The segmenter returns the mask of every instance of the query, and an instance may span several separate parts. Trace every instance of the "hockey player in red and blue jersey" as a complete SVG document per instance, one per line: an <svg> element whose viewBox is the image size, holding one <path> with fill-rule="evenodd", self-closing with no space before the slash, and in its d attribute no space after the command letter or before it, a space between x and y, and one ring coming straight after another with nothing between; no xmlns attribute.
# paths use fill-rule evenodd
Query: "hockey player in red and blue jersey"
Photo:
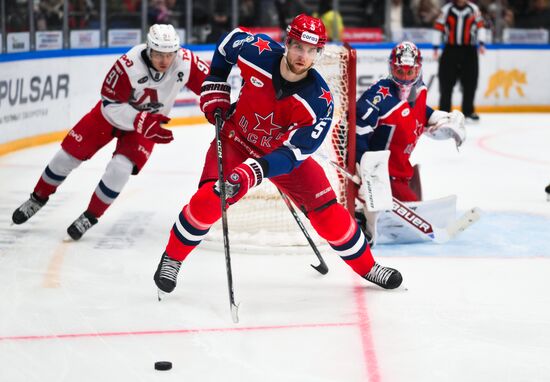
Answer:
<svg viewBox="0 0 550 382"><path fill-rule="evenodd" d="M336 201L336 196L322 168L311 156L319 148L331 125L334 104L330 90L321 76L312 66L322 52L327 39L325 28L319 19L302 14L297 16L288 27L284 48L264 34L254 35L238 28L221 38L215 49L210 72L202 86L200 106L210 122L214 124L214 112L220 109L225 120L221 135L226 182L227 200L229 205L236 203L253 187L268 179L272 182L306 213L313 227L358 275L382 287L389 289L397 288L402 282L401 274L397 270L378 265L374 260L364 235L349 212ZM216 144L213 140L208 151L198 190L183 208L170 233L169 240L154 276L154 280L160 291L168 293L174 290L181 264L192 250L200 243L211 227L221 217L220 198L215 187L218 178ZM234 105L230 104L230 85L226 82L230 71L235 64L239 67L243 79L239 97Z"/></svg>
<svg viewBox="0 0 550 382"><path fill-rule="evenodd" d="M369 182L389 182L392 196L400 201L409 202L420 202L421 196L415 191L421 187L414 187L411 181L415 170L410 162L410 157L421 135L425 134L434 139L454 139L458 148L465 140L464 117L461 112L455 111L451 113L435 110L426 105L427 89L421 77L422 59L421 53L414 43L405 41L395 46L390 53L389 62L389 76L372 85L356 102L356 156L362 178L370 177ZM369 204L365 203L356 213L356 217L372 240L376 241L377 231L376 223L379 216L379 209L369 210ZM383 150L389 150L389 158L387 165L389 172L389 179L385 178L371 177L373 168L382 168L376 161L379 157L374 154ZM361 187L359 191L359 200L371 200L372 196L367 193L376 188L372 183L369 187Z"/></svg>
<svg viewBox="0 0 550 382"><path fill-rule="evenodd" d="M434 110L426 105L427 89L421 77L422 59L420 51L413 42L402 42L392 49L389 59L390 75L374 84L358 99L356 106L356 129L357 162L361 164L361 159L367 151L390 150L389 163L388 161L391 188L393 196L402 201L418 201L419 197L411 187L410 181L413 176L413 168L409 160L420 136L424 133L435 139L453 138L459 147L465 138L464 118L461 112L450 113Z"/></svg>

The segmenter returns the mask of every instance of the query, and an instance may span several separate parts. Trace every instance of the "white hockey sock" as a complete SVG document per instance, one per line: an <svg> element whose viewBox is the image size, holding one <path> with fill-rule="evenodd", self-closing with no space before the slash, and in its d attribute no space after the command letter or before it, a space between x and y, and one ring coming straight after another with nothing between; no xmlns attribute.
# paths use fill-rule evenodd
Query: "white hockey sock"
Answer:
<svg viewBox="0 0 550 382"><path fill-rule="evenodd" d="M94 192L97 197L105 204L111 204L116 198L122 190L129 179L133 169L134 165L129 159L122 155L115 155L111 160L107 166L104 174Z"/></svg>
<svg viewBox="0 0 550 382"><path fill-rule="evenodd" d="M71 171L78 167L82 162L69 154L64 150L60 149L55 155L49 163L43 172L41 176L45 183L57 187L64 181Z"/></svg>

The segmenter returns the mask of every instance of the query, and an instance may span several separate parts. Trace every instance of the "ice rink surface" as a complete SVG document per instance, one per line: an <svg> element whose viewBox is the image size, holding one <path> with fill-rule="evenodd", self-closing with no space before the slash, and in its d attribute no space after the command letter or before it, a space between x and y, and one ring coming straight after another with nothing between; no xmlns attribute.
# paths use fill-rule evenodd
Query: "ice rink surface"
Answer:
<svg viewBox="0 0 550 382"><path fill-rule="evenodd" d="M323 254L331 271L323 277L308 265L317 262L313 254L289 255L232 253L236 300L240 303L240 323L232 324L229 311L223 249L197 249L183 265L176 291L159 303L152 277L176 215L195 190L207 145L213 137L212 125L175 128L175 142L157 148L140 176L133 177L105 216L78 242L64 242L66 227L83 212L111 154L112 145L74 171L42 211L22 226L10 226L12 211L27 198L48 161L58 149L58 144L26 149L0 158L0 382L109 381L208 381L237 382L344 381L348 382L455 381L543 382L550 381L550 206L543 189L550 181L550 116L546 114L484 114L480 124L467 126L468 140L458 154L452 142L421 138L413 158L421 165L425 200L456 193L459 213L477 205L484 211L480 221L447 244L379 245L372 250L379 263L400 269L405 279L400 289L387 292L357 277L337 256L325 249ZM161 359L173 362L172 371L154 371L153 364Z"/></svg>

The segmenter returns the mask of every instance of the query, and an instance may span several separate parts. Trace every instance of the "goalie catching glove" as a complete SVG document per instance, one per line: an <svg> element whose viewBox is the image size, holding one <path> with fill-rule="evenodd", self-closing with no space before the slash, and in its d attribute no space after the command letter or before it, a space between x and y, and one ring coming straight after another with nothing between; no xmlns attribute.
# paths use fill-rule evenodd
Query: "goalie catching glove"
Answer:
<svg viewBox="0 0 550 382"><path fill-rule="evenodd" d="M210 75L203 83L201 88L200 103L200 109L205 115L207 119L211 124L215 125L215 117L214 115L217 109L221 109L221 116L223 120L228 118L231 105L230 98L231 87L228 83Z"/></svg>
<svg viewBox="0 0 550 382"><path fill-rule="evenodd" d="M430 117L428 123L428 127L426 134L433 139L440 140L451 138L455 141L457 148L460 147L466 138L466 133L464 125L464 115L459 111L454 110L451 113L435 110Z"/></svg>
<svg viewBox="0 0 550 382"><path fill-rule="evenodd" d="M234 204L239 200L247 193L249 189L258 185L262 182L264 175L264 170L257 160L250 158L244 162L237 166L232 171L227 177L225 181L226 200L229 205ZM219 182L216 182L214 189L219 196Z"/></svg>
<svg viewBox="0 0 550 382"><path fill-rule="evenodd" d="M171 119L161 114L154 114L143 111L137 114L134 123L135 131L140 134L154 142L163 144L171 142L173 139L173 135L172 131L161 127L161 124L168 123Z"/></svg>

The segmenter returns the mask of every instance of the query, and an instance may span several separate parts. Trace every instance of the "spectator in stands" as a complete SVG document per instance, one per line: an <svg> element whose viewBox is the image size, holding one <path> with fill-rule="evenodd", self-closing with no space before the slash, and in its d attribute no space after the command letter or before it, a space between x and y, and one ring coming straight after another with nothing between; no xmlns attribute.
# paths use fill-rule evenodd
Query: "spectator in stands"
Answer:
<svg viewBox="0 0 550 382"><path fill-rule="evenodd" d="M25 0L17 0L14 2L8 1L6 5L6 13L7 17L6 24L7 32L14 32L29 31L28 10L27 5Z"/></svg>
<svg viewBox="0 0 550 382"><path fill-rule="evenodd" d="M363 0L363 8L365 11L365 26L371 28L383 28L385 21L385 0Z"/></svg>
<svg viewBox="0 0 550 382"><path fill-rule="evenodd" d="M93 0L77 0L69 3L69 29L95 29L99 28L99 15L97 9L94 4Z"/></svg>
<svg viewBox="0 0 550 382"><path fill-rule="evenodd" d="M386 0L364 0L363 4L366 15L366 27L376 27L383 28L388 32L389 32L415 26L415 18L410 4L410 0L391 0L390 5L389 20L385 20L386 10Z"/></svg>
<svg viewBox="0 0 550 382"><path fill-rule="evenodd" d="M415 26L415 20L413 12L409 0L391 0L390 15L390 20L386 20L389 22L390 30L393 34L395 30L400 30L404 28L413 27Z"/></svg>
<svg viewBox="0 0 550 382"><path fill-rule="evenodd" d="M35 17L37 28L37 30L62 30L64 4L64 0L42 0L35 6Z"/></svg>
<svg viewBox="0 0 550 382"><path fill-rule="evenodd" d="M325 26L329 41L341 41L344 27L342 15L338 12L335 12L332 5L332 0L321 0L319 3L318 12L313 16L320 18L324 25ZM334 28L336 23L336 29Z"/></svg>
<svg viewBox="0 0 550 382"><path fill-rule="evenodd" d="M107 0L107 8L108 28L141 28L141 20L139 0Z"/></svg>
<svg viewBox="0 0 550 382"><path fill-rule="evenodd" d="M193 27L191 31L185 31L188 43L205 43L208 37L211 33L211 14L212 12L209 5L210 1L204 1L198 2L192 2L192 10L191 14L192 18L192 25ZM175 19L173 25L178 24L176 25L186 29L187 27L187 4L188 0L176 0L174 8L174 17Z"/></svg>
<svg viewBox="0 0 550 382"><path fill-rule="evenodd" d="M545 0L530 0L529 7L526 13L518 18L517 26L523 28L542 28L550 31L550 9Z"/></svg>
<svg viewBox="0 0 550 382"><path fill-rule="evenodd" d="M434 0L415 0L411 4L415 18L415 26L425 28L432 28L437 17L439 13L439 9Z"/></svg>
<svg viewBox="0 0 550 382"><path fill-rule="evenodd" d="M221 36L229 31L230 27L230 9L228 1L224 0L215 0L214 5L212 12L211 31L207 38L206 43L216 43Z"/></svg>
<svg viewBox="0 0 550 382"><path fill-rule="evenodd" d="M303 0L275 0L274 3L277 13L279 26L284 33L286 33L286 29L296 15L301 14L312 14L312 12Z"/></svg>
<svg viewBox="0 0 550 382"><path fill-rule="evenodd" d="M252 27L257 26L258 15L259 17L258 10L255 0L239 0L239 25L247 27Z"/></svg>
<svg viewBox="0 0 550 382"><path fill-rule="evenodd" d="M479 0L477 3L482 16L485 28L487 32L487 42L498 41L501 35L503 28L509 28L514 27L514 14L509 5L507 0ZM488 38L492 35L492 39Z"/></svg>
<svg viewBox="0 0 550 382"><path fill-rule="evenodd" d="M172 24L172 8L174 7L175 1L173 0L154 0L149 3L148 10L148 25L159 24Z"/></svg>

